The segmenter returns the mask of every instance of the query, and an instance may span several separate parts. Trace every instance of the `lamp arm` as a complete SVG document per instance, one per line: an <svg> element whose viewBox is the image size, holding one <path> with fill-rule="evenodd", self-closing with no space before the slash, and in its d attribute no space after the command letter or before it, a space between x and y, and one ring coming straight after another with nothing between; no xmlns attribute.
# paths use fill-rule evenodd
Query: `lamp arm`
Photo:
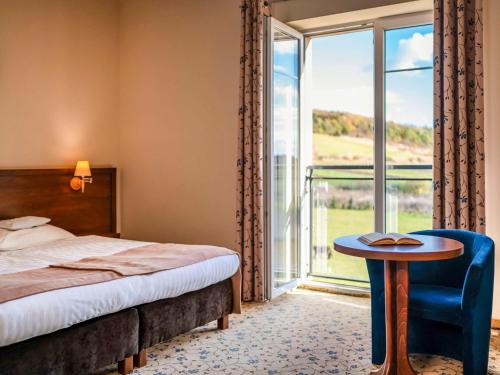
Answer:
<svg viewBox="0 0 500 375"><path fill-rule="evenodd" d="M81 187L82 193L84 193L85 185L86 182L90 183L94 182L93 181L92 177L81 177Z"/></svg>

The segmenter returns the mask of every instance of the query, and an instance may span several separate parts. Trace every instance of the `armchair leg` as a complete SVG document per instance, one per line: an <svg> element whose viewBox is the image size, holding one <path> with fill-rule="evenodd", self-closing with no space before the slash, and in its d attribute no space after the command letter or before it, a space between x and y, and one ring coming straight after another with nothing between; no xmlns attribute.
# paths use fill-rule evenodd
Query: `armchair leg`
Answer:
<svg viewBox="0 0 500 375"><path fill-rule="evenodd" d="M224 330L228 328L229 326L229 319L228 315L225 315L217 320L217 325L219 330Z"/></svg>

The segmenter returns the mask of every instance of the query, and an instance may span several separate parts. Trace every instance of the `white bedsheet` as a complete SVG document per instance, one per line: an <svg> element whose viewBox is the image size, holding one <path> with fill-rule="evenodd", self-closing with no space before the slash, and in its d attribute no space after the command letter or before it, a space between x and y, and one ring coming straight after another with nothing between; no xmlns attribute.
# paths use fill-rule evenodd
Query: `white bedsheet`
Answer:
<svg viewBox="0 0 500 375"><path fill-rule="evenodd" d="M239 261L236 254L214 258L184 267L163 271L148 275L133 276L96 284L56 290L22 298L0 304L0 346L4 346L62 329L89 319L108 314L133 306L161 299L174 297L194 290L198 290L228 278L236 272ZM50 242L39 246L21 250L0 252L0 275L44 267L50 264L79 260L86 257L108 255L135 247L146 245L150 243L95 236L85 236Z"/></svg>

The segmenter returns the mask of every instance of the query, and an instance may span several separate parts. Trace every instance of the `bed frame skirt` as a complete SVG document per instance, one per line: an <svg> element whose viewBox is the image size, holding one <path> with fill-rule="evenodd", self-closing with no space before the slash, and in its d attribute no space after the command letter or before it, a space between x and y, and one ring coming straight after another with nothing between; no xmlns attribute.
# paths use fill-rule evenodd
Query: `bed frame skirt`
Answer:
<svg viewBox="0 0 500 375"><path fill-rule="evenodd" d="M109 365L123 360L138 352L138 337L139 327L138 310L132 308L84 322L65 329L0 348L0 374L5 375L47 374L54 375L86 375Z"/></svg>
<svg viewBox="0 0 500 375"><path fill-rule="evenodd" d="M225 319L227 326L227 317L232 311L233 304L232 287L231 279L227 279L218 283L197 291L190 292L174 298L165 299L142 305L136 307L139 313L139 349L142 350L203 325L215 320L219 320L219 329L228 328L221 326L222 319Z"/></svg>
<svg viewBox="0 0 500 375"><path fill-rule="evenodd" d="M119 363L119 372L123 374L130 372L133 366L142 368L146 363L146 354L145 349L215 320L218 320L218 329L225 329L228 325L228 316L232 311L233 303L231 279L227 279L214 285L173 298L164 299L124 310L77 324L65 329L0 348L0 375L11 375L41 374L46 375L87 375L114 363Z"/></svg>

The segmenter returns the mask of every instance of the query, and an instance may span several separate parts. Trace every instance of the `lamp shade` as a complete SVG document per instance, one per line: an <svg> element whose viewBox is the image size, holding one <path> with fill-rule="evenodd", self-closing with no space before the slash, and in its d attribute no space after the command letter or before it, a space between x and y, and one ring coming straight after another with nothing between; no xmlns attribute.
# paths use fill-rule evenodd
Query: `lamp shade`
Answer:
<svg viewBox="0 0 500 375"><path fill-rule="evenodd" d="M78 161L75 169L74 176L83 177L87 177L91 176L89 161Z"/></svg>

